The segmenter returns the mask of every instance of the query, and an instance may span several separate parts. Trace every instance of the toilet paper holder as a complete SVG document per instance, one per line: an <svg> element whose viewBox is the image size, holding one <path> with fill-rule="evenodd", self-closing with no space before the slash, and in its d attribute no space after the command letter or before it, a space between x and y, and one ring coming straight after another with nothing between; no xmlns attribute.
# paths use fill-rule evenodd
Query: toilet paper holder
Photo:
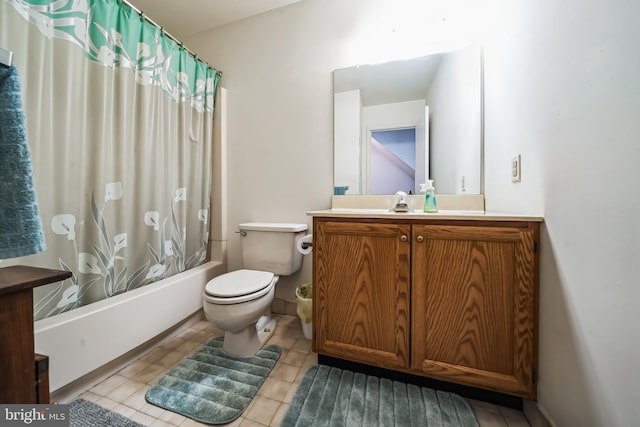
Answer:
<svg viewBox="0 0 640 427"><path fill-rule="evenodd" d="M304 255L307 255L311 253L313 249L313 236L312 234L308 234L298 238L298 239L296 243L297 250Z"/></svg>

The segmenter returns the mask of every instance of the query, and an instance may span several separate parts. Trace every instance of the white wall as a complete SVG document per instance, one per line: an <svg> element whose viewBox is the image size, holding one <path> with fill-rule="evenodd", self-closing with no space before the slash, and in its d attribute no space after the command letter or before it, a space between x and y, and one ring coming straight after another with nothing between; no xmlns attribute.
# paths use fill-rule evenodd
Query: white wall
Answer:
<svg viewBox="0 0 640 427"><path fill-rule="evenodd" d="M481 147L478 143L482 131L481 122L481 54L479 46L473 46L463 50L445 55L441 61L426 98L426 102L430 107L430 139L438 142L431 144L431 167L430 176L435 182L436 192L442 194L479 194L482 188L480 183ZM465 183L463 192L462 184L463 176Z"/></svg>
<svg viewBox="0 0 640 427"><path fill-rule="evenodd" d="M640 203L633 199L638 195L640 144L636 141L640 132L640 25L640 3L623 0L460 1L410 0L308 0L186 39L187 45L225 73L221 83L228 90L228 138L229 268L240 267L239 239L233 232L239 222L251 220L311 222L304 212L329 207L333 184L332 70L360 63L381 62L485 41L485 183L487 209L545 215L541 259L539 403L557 426L632 426L640 420L640 344L640 323L635 319L640 298ZM311 259L306 257L303 272L278 284L278 296L292 300L294 285L311 279ZM522 183L510 183L510 157L522 153Z"/></svg>
<svg viewBox="0 0 640 427"><path fill-rule="evenodd" d="M503 27L487 44L485 57L486 123L485 180L487 209L545 214L545 226L542 234L540 314L540 401L558 426L631 426L640 424L640 355L638 309L640 298L640 202L636 201L640 171L636 163L640 158L640 24L640 2L579 0L562 1L545 0L536 2L519 1L501 10L496 17ZM522 182L514 185L510 180L510 157L522 153Z"/></svg>

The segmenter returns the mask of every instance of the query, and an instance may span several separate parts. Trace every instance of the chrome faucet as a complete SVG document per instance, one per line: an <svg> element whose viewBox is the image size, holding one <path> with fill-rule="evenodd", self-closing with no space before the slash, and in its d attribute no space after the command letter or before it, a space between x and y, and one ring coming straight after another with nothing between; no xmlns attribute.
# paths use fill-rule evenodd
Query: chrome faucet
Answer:
<svg viewBox="0 0 640 427"><path fill-rule="evenodd" d="M396 204L394 208L390 209L390 211L397 212L410 212L411 210L409 209L407 201L406 202L407 193L406 193L402 191L399 191L394 194L398 197Z"/></svg>

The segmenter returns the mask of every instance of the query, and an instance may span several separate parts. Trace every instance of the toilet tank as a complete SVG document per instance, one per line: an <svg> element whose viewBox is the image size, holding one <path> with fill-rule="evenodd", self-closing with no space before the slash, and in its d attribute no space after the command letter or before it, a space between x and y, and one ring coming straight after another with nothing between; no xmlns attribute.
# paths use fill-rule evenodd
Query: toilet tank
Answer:
<svg viewBox="0 0 640 427"><path fill-rule="evenodd" d="M306 224L288 223L263 223L254 222L238 224L241 236L242 255L244 268L256 270L268 271L278 275L289 275L299 270L302 264L302 255L296 248L297 240L303 236L308 228Z"/></svg>

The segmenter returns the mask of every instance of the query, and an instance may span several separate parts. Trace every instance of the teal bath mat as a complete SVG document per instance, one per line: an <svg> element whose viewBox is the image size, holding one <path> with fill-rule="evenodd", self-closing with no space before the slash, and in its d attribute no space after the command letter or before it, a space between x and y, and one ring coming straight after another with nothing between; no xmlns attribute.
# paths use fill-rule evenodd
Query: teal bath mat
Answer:
<svg viewBox="0 0 640 427"><path fill-rule="evenodd" d="M240 416L252 400L280 357L281 351L280 347L272 345L259 350L255 356L243 357L234 356L225 352L222 347L223 337L214 338L172 369L147 390L145 397L149 403L185 416L202 423L211 424L226 424Z"/></svg>
<svg viewBox="0 0 640 427"><path fill-rule="evenodd" d="M316 365L311 367L304 377L282 422L281 427L308 426L386 427L390 426L451 427L479 427L474 413L467 401L458 395L391 380L320 365Z"/></svg>

